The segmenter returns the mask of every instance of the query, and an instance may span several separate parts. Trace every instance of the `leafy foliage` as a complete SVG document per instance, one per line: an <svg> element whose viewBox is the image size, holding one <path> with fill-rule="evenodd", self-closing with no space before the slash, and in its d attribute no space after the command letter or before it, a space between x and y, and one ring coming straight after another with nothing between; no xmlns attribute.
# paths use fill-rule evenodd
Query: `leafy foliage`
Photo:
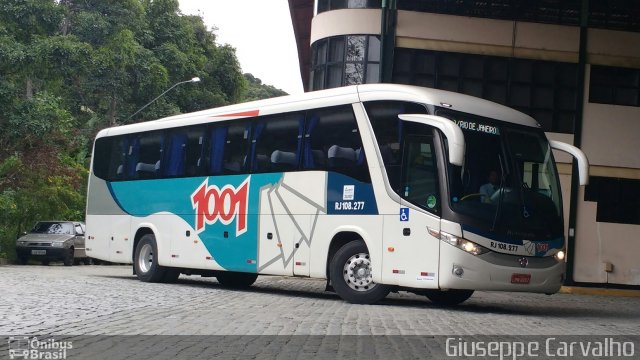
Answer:
<svg viewBox="0 0 640 360"><path fill-rule="evenodd" d="M287 93L280 89L275 88L274 86L270 85L263 84L261 80L255 77L249 73L245 73L244 76L248 83L248 86L245 97L245 100L256 100L275 97L287 95Z"/></svg>
<svg viewBox="0 0 640 360"><path fill-rule="evenodd" d="M104 127L146 120L275 95L278 89L261 84L259 79L243 76L233 48L216 44L215 33L207 28L200 17L180 14L178 0L8 0L0 2L0 106L3 110L0 114L0 257L13 257L15 238L39 219L82 220L84 216L85 197L90 151L95 134ZM133 118L129 116L174 84L195 77L201 77L201 83L178 86Z"/></svg>

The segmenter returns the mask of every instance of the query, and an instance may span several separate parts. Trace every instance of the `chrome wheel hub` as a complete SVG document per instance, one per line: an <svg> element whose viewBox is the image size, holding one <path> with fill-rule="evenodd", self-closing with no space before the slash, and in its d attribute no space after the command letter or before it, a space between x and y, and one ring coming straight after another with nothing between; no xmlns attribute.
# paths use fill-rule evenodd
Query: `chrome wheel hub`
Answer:
<svg viewBox="0 0 640 360"><path fill-rule="evenodd" d="M347 260L343 268L343 277L348 286L353 290L362 292L370 290L376 285L372 279L372 272L370 259L368 254L364 253L360 253L352 256Z"/></svg>
<svg viewBox="0 0 640 360"><path fill-rule="evenodd" d="M149 272L153 263L153 247L149 244L145 244L142 248L139 255L138 260L138 268L144 273Z"/></svg>

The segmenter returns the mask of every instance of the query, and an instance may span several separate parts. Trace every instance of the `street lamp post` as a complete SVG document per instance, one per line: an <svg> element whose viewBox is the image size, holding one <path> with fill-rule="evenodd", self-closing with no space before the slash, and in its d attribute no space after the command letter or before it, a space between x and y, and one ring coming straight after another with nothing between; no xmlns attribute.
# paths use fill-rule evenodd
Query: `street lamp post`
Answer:
<svg viewBox="0 0 640 360"><path fill-rule="evenodd" d="M137 114L150 105L158 99L164 95L177 86L183 84L188 83L199 82L201 78L197 77L193 77L192 79L176 83L162 93L146 104L134 113L128 117L125 121L126 122L132 118Z"/></svg>

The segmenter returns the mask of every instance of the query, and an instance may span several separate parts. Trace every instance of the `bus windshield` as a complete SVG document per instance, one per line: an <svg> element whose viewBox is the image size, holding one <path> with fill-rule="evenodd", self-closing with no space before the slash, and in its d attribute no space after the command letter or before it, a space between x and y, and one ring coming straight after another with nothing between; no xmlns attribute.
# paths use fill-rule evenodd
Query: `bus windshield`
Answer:
<svg viewBox="0 0 640 360"><path fill-rule="evenodd" d="M449 165L449 202L452 210L465 218L465 228L485 233L493 233L493 237L535 240L549 240L562 236L563 227L561 197L561 192L551 149L542 131L519 125L506 123L464 113L442 109L437 111L438 115L451 119L462 129L465 137L466 147L464 167Z"/></svg>

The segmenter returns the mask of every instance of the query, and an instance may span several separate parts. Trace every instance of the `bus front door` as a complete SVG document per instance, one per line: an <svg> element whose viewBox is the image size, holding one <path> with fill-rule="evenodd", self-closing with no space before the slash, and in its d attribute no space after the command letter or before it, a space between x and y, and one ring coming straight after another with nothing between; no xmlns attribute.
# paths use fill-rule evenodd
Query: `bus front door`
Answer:
<svg viewBox="0 0 640 360"><path fill-rule="evenodd" d="M440 231L440 219L438 215L440 207L439 185L437 165L432 136L406 136L403 145L403 152L401 186L399 193L401 200L396 214L385 215L384 221L383 260L383 279L385 283L417 288L437 288L437 276L439 253L439 240L432 236L430 232L436 233Z"/></svg>

